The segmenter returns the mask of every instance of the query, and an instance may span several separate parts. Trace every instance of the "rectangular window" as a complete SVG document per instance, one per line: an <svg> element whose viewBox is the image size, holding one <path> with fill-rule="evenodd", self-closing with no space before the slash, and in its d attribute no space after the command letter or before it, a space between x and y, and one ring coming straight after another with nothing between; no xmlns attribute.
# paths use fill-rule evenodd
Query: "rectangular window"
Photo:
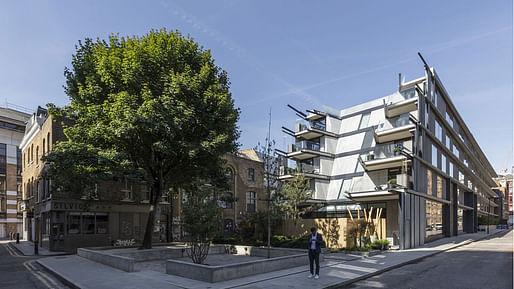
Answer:
<svg viewBox="0 0 514 289"><path fill-rule="evenodd" d="M94 213L85 212L83 213L82 214L82 234L94 234L95 232L95 217Z"/></svg>
<svg viewBox="0 0 514 289"><path fill-rule="evenodd" d="M442 129L438 121L436 119L435 122L435 134L437 139L442 142Z"/></svg>
<svg viewBox="0 0 514 289"><path fill-rule="evenodd" d="M251 213L256 211L256 193L254 192L247 192L246 195L246 208L247 212Z"/></svg>
<svg viewBox="0 0 514 289"><path fill-rule="evenodd" d="M446 119L450 126L451 127L453 128L453 120L449 113L447 111L446 113Z"/></svg>
<svg viewBox="0 0 514 289"><path fill-rule="evenodd" d="M442 178L439 176L437 176L437 197L439 198L443 198L444 183Z"/></svg>
<svg viewBox="0 0 514 289"><path fill-rule="evenodd" d="M449 135L445 135L445 144L447 148L451 151L450 138L450 136Z"/></svg>
<svg viewBox="0 0 514 289"><path fill-rule="evenodd" d="M459 183L460 181L463 185L465 182L465 178L461 171L459 171L458 173L459 179Z"/></svg>
<svg viewBox="0 0 514 289"><path fill-rule="evenodd" d="M453 164L450 160L448 163L449 163L449 169L448 174L452 177L456 176L454 175L454 171Z"/></svg>
<svg viewBox="0 0 514 289"><path fill-rule="evenodd" d="M347 199L351 196L349 196L351 186L353 179L353 178L351 179L347 179L343 180L338 197L338 199Z"/></svg>
<svg viewBox="0 0 514 289"><path fill-rule="evenodd" d="M17 157L17 176L21 177L22 167L22 153L20 148L18 147L16 147Z"/></svg>
<svg viewBox="0 0 514 289"><path fill-rule="evenodd" d="M359 129L362 129L368 127L369 120L370 116L370 112L366 113L361 116L360 124L359 125Z"/></svg>
<svg viewBox="0 0 514 289"><path fill-rule="evenodd" d="M7 164L7 160L6 162L7 156L7 149L6 144L1 143L0 146L0 174L6 175Z"/></svg>
<svg viewBox="0 0 514 289"><path fill-rule="evenodd" d="M432 189L432 173L430 169L427 169L427 192L426 192L428 195L432 195L433 190Z"/></svg>
<svg viewBox="0 0 514 289"><path fill-rule="evenodd" d="M99 234L107 234L108 232L108 226L109 222L108 217L108 213L96 213L96 233Z"/></svg>
<svg viewBox="0 0 514 289"><path fill-rule="evenodd" d="M248 171L248 181L254 181L255 179L254 173L255 175L255 173L253 168L249 168Z"/></svg>
<svg viewBox="0 0 514 289"><path fill-rule="evenodd" d="M442 152L441 154L441 168L443 172L448 173L447 170L446 158L444 154Z"/></svg>
<svg viewBox="0 0 514 289"><path fill-rule="evenodd" d="M434 167L438 167L437 156L437 149L435 145L432 145L432 164Z"/></svg>
<svg viewBox="0 0 514 289"><path fill-rule="evenodd" d="M463 209L459 209L461 208L457 209L457 217L458 231L463 231Z"/></svg>
<svg viewBox="0 0 514 289"><path fill-rule="evenodd" d="M425 126L428 130L429 126L429 108L430 110L429 105L427 101L425 109Z"/></svg>
<svg viewBox="0 0 514 289"><path fill-rule="evenodd" d="M434 201L426 200L426 227L425 231L427 240L434 235L441 235L443 227L442 216L442 204Z"/></svg>
<svg viewBox="0 0 514 289"><path fill-rule="evenodd" d="M460 159L460 155L459 151L455 145L453 147L453 152L455 156L459 159Z"/></svg>
<svg viewBox="0 0 514 289"><path fill-rule="evenodd" d="M80 213L71 212L68 214L67 229L67 234L80 234Z"/></svg>

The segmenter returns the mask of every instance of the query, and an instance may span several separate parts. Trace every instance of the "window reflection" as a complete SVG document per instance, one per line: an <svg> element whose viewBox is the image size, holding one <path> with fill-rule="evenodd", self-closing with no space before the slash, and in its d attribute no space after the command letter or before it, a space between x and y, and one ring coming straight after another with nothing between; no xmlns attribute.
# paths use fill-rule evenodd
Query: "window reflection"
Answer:
<svg viewBox="0 0 514 289"><path fill-rule="evenodd" d="M442 235L443 224L442 219L442 204L434 201L426 200L426 238L428 239L435 235Z"/></svg>

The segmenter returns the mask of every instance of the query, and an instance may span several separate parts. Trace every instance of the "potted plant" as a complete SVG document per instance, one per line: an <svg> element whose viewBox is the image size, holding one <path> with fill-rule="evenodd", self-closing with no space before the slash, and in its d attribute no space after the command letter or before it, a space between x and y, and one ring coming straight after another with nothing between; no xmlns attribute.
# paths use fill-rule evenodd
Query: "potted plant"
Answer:
<svg viewBox="0 0 514 289"><path fill-rule="evenodd" d="M396 187L397 181L397 179L395 178L391 178L393 179L388 180L387 184L388 186L388 188L392 188Z"/></svg>
<svg viewBox="0 0 514 289"><path fill-rule="evenodd" d="M395 156L401 155L400 154L403 149L403 145L399 144L398 144L394 147L393 151Z"/></svg>
<svg viewBox="0 0 514 289"><path fill-rule="evenodd" d="M370 151L367 156L367 159L368 161L376 159L375 158L375 156L373 151Z"/></svg>

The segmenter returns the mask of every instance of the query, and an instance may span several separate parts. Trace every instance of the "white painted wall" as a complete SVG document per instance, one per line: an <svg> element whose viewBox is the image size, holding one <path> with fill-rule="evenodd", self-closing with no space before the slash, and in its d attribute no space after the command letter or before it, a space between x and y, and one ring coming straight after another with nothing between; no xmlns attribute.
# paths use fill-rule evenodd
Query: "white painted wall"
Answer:
<svg viewBox="0 0 514 289"><path fill-rule="evenodd" d="M341 126L339 132L341 134L342 134L357 130L360 122L361 116L362 115L357 115L352 117L344 119L341 122Z"/></svg>

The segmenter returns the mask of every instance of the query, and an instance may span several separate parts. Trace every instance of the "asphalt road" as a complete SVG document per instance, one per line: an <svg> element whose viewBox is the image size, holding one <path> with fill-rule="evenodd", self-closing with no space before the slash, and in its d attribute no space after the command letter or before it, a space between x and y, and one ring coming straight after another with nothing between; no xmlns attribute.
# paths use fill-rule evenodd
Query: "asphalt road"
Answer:
<svg viewBox="0 0 514 289"><path fill-rule="evenodd" d="M483 240L466 245L422 260L384 273L355 283L344 288L352 289L373 288L411 288L420 289L424 288L451 289L463 288L470 289L474 288L481 289L513 289L513 230L507 232L498 234Z"/></svg>
<svg viewBox="0 0 514 289"><path fill-rule="evenodd" d="M35 260L41 257L27 256L23 256L13 249L6 247L8 246L6 241L0 241L0 288L5 289L30 289L34 288L41 289L46 289L50 288L61 289L68 288L61 283L48 273L41 268L35 261Z"/></svg>

